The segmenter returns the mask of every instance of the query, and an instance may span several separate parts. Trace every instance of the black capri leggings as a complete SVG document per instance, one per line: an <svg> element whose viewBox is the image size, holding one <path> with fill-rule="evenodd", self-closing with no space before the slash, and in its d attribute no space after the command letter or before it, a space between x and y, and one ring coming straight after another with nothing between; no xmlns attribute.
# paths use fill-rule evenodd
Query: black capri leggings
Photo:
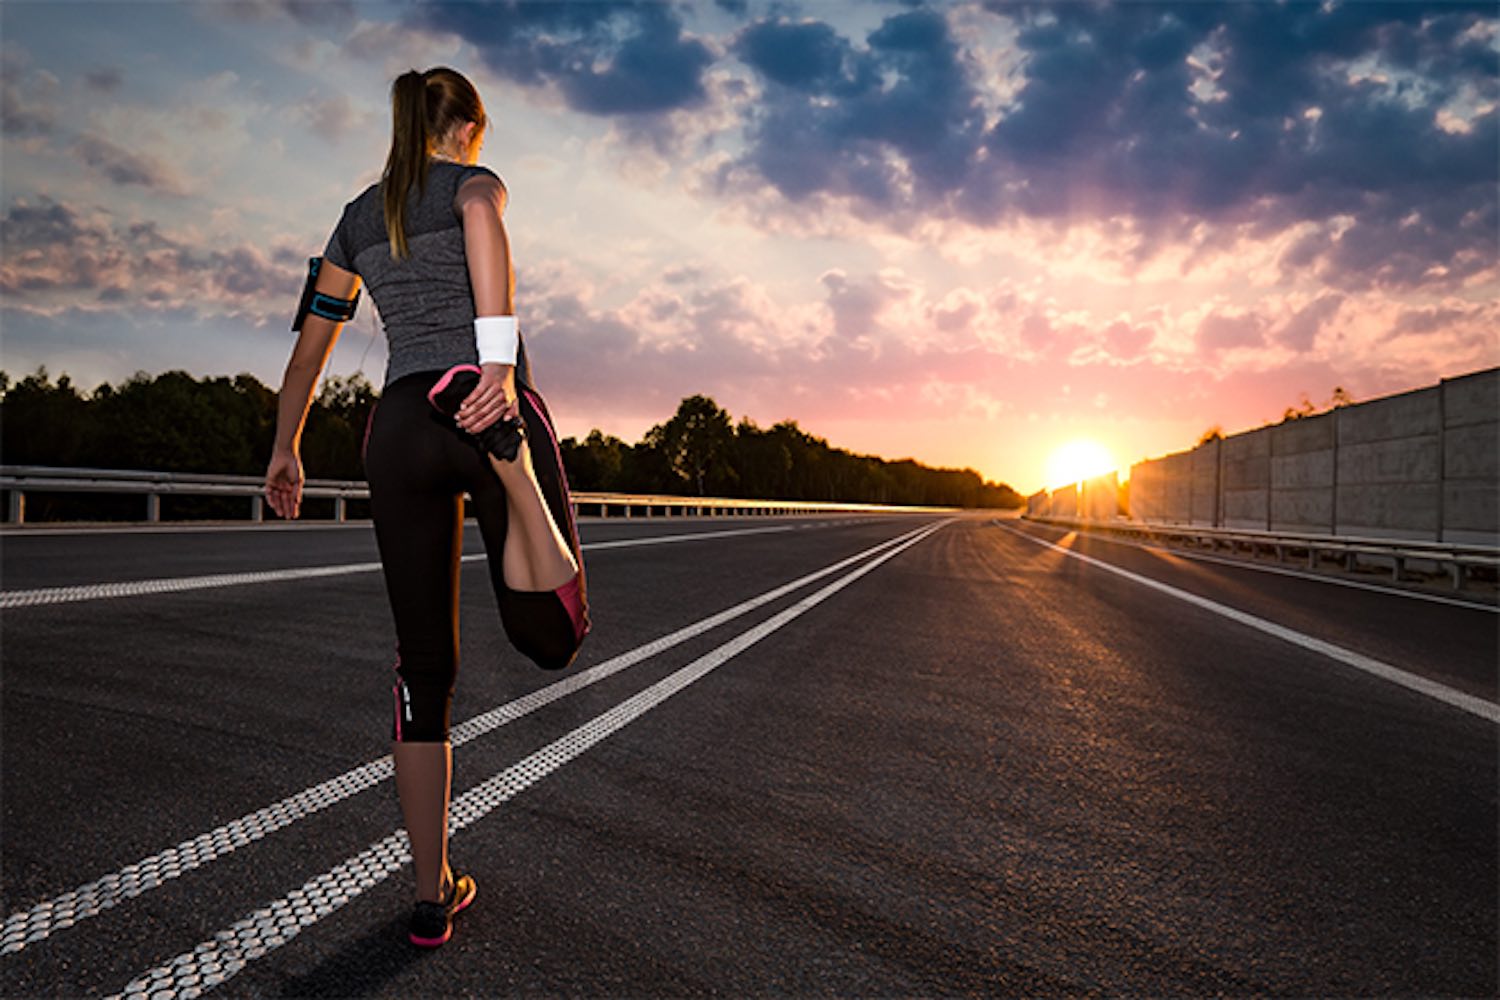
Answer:
<svg viewBox="0 0 1500 1000"><path fill-rule="evenodd" d="M432 407L425 396L443 372L423 372L403 377L387 386L371 418L364 454L375 530L397 634L394 739L409 742L440 742L448 739L451 706L458 661L458 598L463 526L463 493L469 493L486 551L490 577L507 637L519 651L547 670L568 667L588 631L582 557L555 432L543 401L533 388L516 381L527 441L537 479L550 513L580 566L575 595L571 585L558 591L522 592L506 587L501 563L507 531L507 499L502 483L475 441Z"/></svg>

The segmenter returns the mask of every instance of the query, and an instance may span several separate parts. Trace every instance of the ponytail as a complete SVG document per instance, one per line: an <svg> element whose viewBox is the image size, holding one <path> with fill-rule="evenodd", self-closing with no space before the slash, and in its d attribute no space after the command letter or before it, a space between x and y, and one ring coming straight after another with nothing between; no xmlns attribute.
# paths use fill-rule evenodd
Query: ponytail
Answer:
<svg viewBox="0 0 1500 1000"><path fill-rule="evenodd" d="M425 72L410 70L396 78L392 86L392 140L382 177L384 219L393 259L409 257L405 226L407 198L413 186L425 193L429 156L436 142L457 125L471 121L484 128L486 118L476 90L463 75L445 67L436 67Z"/></svg>
<svg viewBox="0 0 1500 1000"><path fill-rule="evenodd" d="M405 211L407 195L414 183L425 191L428 139L426 124L426 82L422 73L412 70L398 76L392 87L393 128L391 146L382 177L384 217L393 259L409 256L405 230Z"/></svg>

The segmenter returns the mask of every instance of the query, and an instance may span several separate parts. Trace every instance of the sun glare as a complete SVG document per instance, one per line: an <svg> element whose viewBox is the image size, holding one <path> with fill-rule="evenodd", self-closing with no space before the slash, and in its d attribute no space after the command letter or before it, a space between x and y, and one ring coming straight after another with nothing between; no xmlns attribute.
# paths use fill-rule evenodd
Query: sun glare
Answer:
<svg viewBox="0 0 1500 1000"><path fill-rule="evenodd" d="M1115 470L1118 466L1108 450L1096 441L1086 439L1076 439L1065 444L1054 451L1047 462L1048 488L1057 488L1075 483Z"/></svg>

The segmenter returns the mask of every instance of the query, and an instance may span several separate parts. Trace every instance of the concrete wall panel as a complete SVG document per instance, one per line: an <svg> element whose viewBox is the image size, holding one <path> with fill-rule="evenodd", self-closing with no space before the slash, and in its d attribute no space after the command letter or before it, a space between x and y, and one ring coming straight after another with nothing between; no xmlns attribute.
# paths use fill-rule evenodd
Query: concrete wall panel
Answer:
<svg viewBox="0 0 1500 1000"><path fill-rule="evenodd" d="M1283 422L1268 429L1273 439L1272 453L1277 456L1291 455L1332 450L1335 443L1335 423L1336 413L1332 413Z"/></svg>
<svg viewBox="0 0 1500 1000"><path fill-rule="evenodd" d="M1444 513L1443 540L1458 543L1500 545L1500 485L1493 481L1462 481L1445 483L1443 491Z"/></svg>
<svg viewBox="0 0 1500 1000"><path fill-rule="evenodd" d="M1338 411L1338 439L1341 450L1348 445L1437 434L1439 424L1439 394L1436 386L1343 408Z"/></svg>
<svg viewBox="0 0 1500 1000"><path fill-rule="evenodd" d="M1223 486L1226 491L1240 491L1250 489L1266 489L1269 485L1269 469L1268 462L1271 440L1268 428L1224 438L1222 445L1224 451Z"/></svg>
<svg viewBox="0 0 1500 1000"><path fill-rule="evenodd" d="M1400 537L1435 540L1437 532L1437 509L1439 490L1436 481L1425 484L1407 484L1395 489L1388 482L1369 485L1339 485L1338 494L1339 533L1375 537Z"/></svg>
<svg viewBox="0 0 1500 1000"><path fill-rule="evenodd" d="M1071 485L1051 492L1050 499L1051 515L1057 517L1078 517L1078 493L1076 485Z"/></svg>
<svg viewBox="0 0 1500 1000"><path fill-rule="evenodd" d="M1500 421L1492 420L1490 422L1449 428L1444 435L1444 476L1450 479L1485 479L1493 481L1500 478Z"/></svg>
<svg viewBox="0 0 1500 1000"><path fill-rule="evenodd" d="M1223 513L1224 527L1247 529L1266 529L1268 524L1268 503L1269 491L1262 489L1254 490L1225 491L1223 501Z"/></svg>
<svg viewBox="0 0 1500 1000"><path fill-rule="evenodd" d="M1359 444L1341 444L1338 457L1338 482L1340 486L1353 485L1434 483L1439 479L1438 439L1436 434L1423 434L1410 437Z"/></svg>
<svg viewBox="0 0 1500 1000"><path fill-rule="evenodd" d="M1500 367L1446 380L1440 384L1444 394L1443 405L1446 426L1450 428L1479 423L1494 423L1500 413Z"/></svg>
<svg viewBox="0 0 1500 1000"><path fill-rule="evenodd" d="M1271 530L1318 534L1331 533L1333 518L1333 490L1330 486L1311 489L1277 489L1271 493Z"/></svg>
<svg viewBox="0 0 1500 1000"><path fill-rule="evenodd" d="M1081 516L1093 520L1110 520L1115 518L1119 511L1119 487L1117 473L1111 473L1088 480L1083 483L1080 504Z"/></svg>
<svg viewBox="0 0 1500 1000"><path fill-rule="evenodd" d="M1218 524L1219 462L1221 439L1214 439L1199 446L1191 452L1190 522L1195 525L1214 526Z"/></svg>

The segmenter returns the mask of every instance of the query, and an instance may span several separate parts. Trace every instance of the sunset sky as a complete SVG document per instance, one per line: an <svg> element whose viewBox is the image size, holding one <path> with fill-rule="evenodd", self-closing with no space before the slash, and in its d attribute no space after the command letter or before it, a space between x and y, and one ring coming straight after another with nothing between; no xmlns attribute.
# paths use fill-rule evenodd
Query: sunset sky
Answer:
<svg viewBox="0 0 1500 1000"><path fill-rule="evenodd" d="M632 442L694 392L764 426L786 419L853 451L973 469L1027 493L1047 485L1047 458L1072 439L1097 440L1122 464L1186 447L1213 424L1231 432L1275 419L1305 393L1318 404L1340 385L1360 400L1500 363L1499 24L1494 3L1090 4L775 2L663 3L3 2L1 366L15 378L43 366L84 386L177 368L202 376L250 372L275 387L293 339L287 328L309 255L319 253L345 202L378 177L389 136L389 81L406 68L453 65L477 83L494 123L481 158L507 180L520 316L537 378L566 436L598 428ZM336 348L330 371L383 377L386 353L367 302Z"/></svg>

